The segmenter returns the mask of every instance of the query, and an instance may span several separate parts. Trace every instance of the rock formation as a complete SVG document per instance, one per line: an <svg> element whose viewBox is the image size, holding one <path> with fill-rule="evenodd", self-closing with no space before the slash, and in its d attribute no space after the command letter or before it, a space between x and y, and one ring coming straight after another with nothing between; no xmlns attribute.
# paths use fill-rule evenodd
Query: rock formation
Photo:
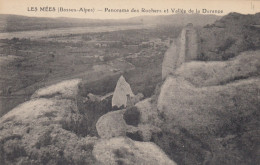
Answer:
<svg viewBox="0 0 260 165"><path fill-rule="evenodd" d="M213 61L218 61L227 60L236 56L240 54L239 53L250 50L255 50L259 49L260 43L260 35L259 31L260 17L259 13L253 15L249 14L244 15L237 13L229 13L228 15L224 16L213 24L203 27L198 30L199 35L200 47L200 51L199 60Z"/></svg>
<svg viewBox="0 0 260 165"><path fill-rule="evenodd" d="M158 116L156 108L152 108L151 101L151 99L146 99L142 101L141 101L134 106L130 107L127 107L126 110L119 110L111 112L109 112L101 117L99 119L96 124L96 127L98 134L101 138L105 138L108 139L113 137L126 136L131 138L132 139L140 141L149 141L151 138L152 133L159 132L160 130L156 125L155 123L151 123L151 121L154 122L158 122Z"/></svg>
<svg viewBox="0 0 260 165"><path fill-rule="evenodd" d="M93 137L79 137L74 133L79 129L83 130L86 129L79 124L83 116L78 113L76 104L74 99L77 93L76 90L80 80L70 80L53 85L40 89L33 95L33 99L18 106L0 118L0 162L3 164L78 164L82 163L89 164L95 164L96 161L92 155L92 148L97 138ZM83 151L82 148L86 148Z"/></svg>
<svg viewBox="0 0 260 165"><path fill-rule="evenodd" d="M176 70L175 75L168 77L163 84L157 102L157 108L161 117L164 122L161 127L163 132L151 136L154 142L158 145L174 160L181 164L202 163L219 164L217 163L228 164L255 164L257 161L257 145L259 132L256 125L259 125L258 116L259 118L259 99L258 94L260 90L259 67L259 51L249 52L245 52L230 61L218 62L190 62L184 64ZM179 159L184 157L187 159Z"/></svg>
<svg viewBox="0 0 260 165"><path fill-rule="evenodd" d="M110 112L100 117L96 124L96 128L99 136L102 138L109 138L121 136L125 136L127 129L127 125L124 120L123 117L125 110L118 110L116 111Z"/></svg>
<svg viewBox="0 0 260 165"><path fill-rule="evenodd" d="M2 117L0 119L0 162L6 164L81 164L106 165L107 161L113 164L123 163L138 164L159 164L174 164L156 145L149 143L134 142L125 136L129 136L136 139L149 141L151 137L151 132L156 129L152 126L139 123L138 127L127 125L123 117L124 110L109 112L101 117L96 124L97 132L102 139L111 139L109 140L98 140L96 136L89 137L89 127L92 127L88 120L94 122L95 120L88 118L92 115L98 116L97 111L93 114L87 110L80 112L80 99L83 96L78 96L78 86L81 80L76 79L74 80L69 80L40 89L33 94L32 99L18 106ZM114 153L115 148L117 157L111 159L102 153ZM106 142L111 142L111 146L118 142L119 145L110 150ZM125 155L123 147L130 148L129 152L133 153L133 155ZM112 137L124 136L124 138L114 138ZM102 151L102 147L104 147L108 151ZM121 151L124 157L120 157ZM92 152L95 144L95 151Z"/></svg>
<svg viewBox="0 0 260 165"><path fill-rule="evenodd" d="M188 24L182 31L179 37L173 41L169 48L166 52L163 60L162 69L162 79L164 80L169 75L174 73L176 69L177 68L182 65L185 61L189 61L193 60L197 58L198 50L198 39L196 30L193 28L192 24Z"/></svg>
<svg viewBox="0 0 260 165"><path fill-rule="evenodd" d="M137 109L139 110L141 115L140 116L140 121L142 124L146 124L151 122L152 120L150 119L154 119L153 120L158 117L158 115L156 107L153 106L151 102L151 98L147 98L147 99L141 101L136 104Z"/></svg>
<svg viewBox="0 0 260 165"><path fill-rule="evenodd" d="M165 155L161 149L152 143L150 142L142 142L132 141L131 139L120 137L116 137L118 138L114 138L107 140L102 140L95 145L94 148L93 153L96 159L102 163L104 164L115 165L121 164L134 165L138 164L161 165L175 165L176 163L171 160Z"/></svg>
<svg viewBox="0 0 260 165"><path fill-rule="evenodd" d="M198 36L197 32L193 26L192 24L189 24L184 28L185 34L186 32L185 37L185 43L183 44L181 44L181 46L185 45L185 53L184 58L185 56L185 62L186 62L197 59L198 55Z"/></svg>
<svg viewBox="0 0 260 165"><path fill-rule="evenodd" d="M164 80L168 75L173 73L173 70L175 70L177 65L177 62L176 64L178 57L177 47L176 44L177 40L174 40L167 51L166 52L164 56L163 62L162 65L162 79Z"/></svg>
<svg viewBox="0 0 260 165"><path fill-rule="evenodd" d="M225 84L233 81L234 80L244 79L255 76L260 75L260 70L259 72L260 64L260 51L250 51L242 53L236 57L227 61L203 62L193 61L184 64L176 70L175 75L182 77L194 85L198 87L206 86L219 85Z"/></svg>
<svg viewBox="0 0 260 165"><path fill-rule="evenodd" d="M127 95L131 96L129 97L134 97L134 95L129 84L128 84L123 76L121 76L118 81L112 98L112 107L117 106L119 109L119 107L124 106L124 108L127 104Z"/></svg>
<svg viewBox="0 0 260 165"><path fill-rule="evenodd" d="M165 81L156 95L150 98L140 101L144 96L139 93L136 97L122 75L118 81L112 99L112 105L119 107L123 106L127 109L110 112L111 107L106 111L102 111L111 103L92 94L87 95L91 102L80 102L78 92L79 79L65 81L37 90L33 95L30 100L18 106L4 116L0 118L0 162L4 164L91 164L95 165L142 164L155 165L159 164L172 165L177 163L182 164L257 164L259 160L259 120L260 62L259 51L253 51L245 52L234 58L223 62L189 62L197 57L198 48L196 31L190 24L182 30L179 38L175 40L165 55L162 68L162 76ZM94 133L93 138L88 135L90 126ZM96 105L103 100L105 104ZM90 108L85 108L87 103ZM96 137L98 133L100 139Z"/></svg>
<svg viewBox="0 0 260 165"><path fill-rule="evenodd" d="M98 101L96 102L101 101L101 97L93 94L91 93L90 92L87 96L88 99L93 102Z"/></svg>
<svg viewBox="0 0 260 165"><path fill-rule="evenodd" d="M222 130L218 130L221 126L225 124L229 125L231 121L226 121L231 114L235 118L243 117L245 115L249 115L255 112L258 106L257 99L254 94L258 94L255 92L260 90L259 86L260 80L258 79L243 80L238 82L229 84L222 86L216 86L197 88L181 78L177 78L169 77L165 82L162 88L158 101L158 110L165 115L165 119L185 128L191 132L195 134L204 132L209 131L207 126L211 126L212 133L216 133ZM212 115L216 113L219 115ZM253 102L249 104L248 102Z"/></svg>
<svg viewBox="0 0 260 165"><path fill-rule="evenodd" d="M47 86L49 87L42 88L38 90L33 94L31 98L33 99L36 98L50 98L55 96L57 97L68 98L72 98L77 95L78 89L78 85L81 80L79 79L72 79L74 80L69 80L63 81L59 83L53 85Z"/></svg>

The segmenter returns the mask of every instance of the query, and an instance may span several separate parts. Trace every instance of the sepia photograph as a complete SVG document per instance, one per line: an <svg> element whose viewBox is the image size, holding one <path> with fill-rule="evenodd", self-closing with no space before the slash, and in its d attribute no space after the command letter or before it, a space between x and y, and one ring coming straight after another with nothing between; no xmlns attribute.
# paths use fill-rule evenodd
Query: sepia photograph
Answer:
<svg viewBox="0 0 260 165"><path fill-rule="evenodd" d="M253 0L111 0L0 0L0 165L255 165L260 164L260 1Z"/></svg>

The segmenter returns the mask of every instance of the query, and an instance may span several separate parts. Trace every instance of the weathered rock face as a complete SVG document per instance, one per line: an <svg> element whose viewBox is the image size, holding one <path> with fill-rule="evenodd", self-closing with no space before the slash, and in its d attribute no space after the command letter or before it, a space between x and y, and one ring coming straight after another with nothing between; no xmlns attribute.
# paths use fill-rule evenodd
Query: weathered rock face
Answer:
<svg viewBox="0 0 260 165"><path fill-rule="evenodd" d="M257 161L256 151L257 137L259 133L256 126L260 124L257 118L259 118L259 99L257 94L260 90L260 78L247 79L221 86L202 87L196 88L188 82L181 78L168 77L162 88L158 101L158 109L165 122L165 126L161 126L163 132L152 136L153 141L163 149L171 158L179 163L189 164L193 162L201 163L204 162L210 162L217 165L220 161L223 164L255 164ZM229 154L229 159L224 156ZM247 139L251 136L251 140ZM187 159L179 159L185 157ZM190 152L191 150L197 152Z"/></svg>
<svg viewBox="0 0 260 165"><path fill-rule="evenodd" d="M237 13L231 13L225 16L224 16L213 24L212 25L208 25L203 28L199 29L199 34L201 45L200 51L201 51L199 58L200 60L213 61L226 60L233 57L237 55L241 52L249 50L255 50L259 49L260 43L260 38L259 27L255 29L255 25L259 25L260 20L259 13L252 15L251 14L245 15Z"/></svg>
<svg viewBox="0 0 260 165"><path fill-rule="evenodd" d="M219 128L224 124L229 125L231 121L224 121L229 119L231 114L234 117L238 118L249 115L257 111L258 108L257 93L260 89L258 85L260 81L259 79L255 79L245 80L223 86L215 86L209 87L197 88L191 85L191 84L180 78L175 78L169 77L166 81L162 88L158 101L158 110L163 113L166 119L187 129L193 133L201 133L206 132L209 126L213 134L219 133Z"/></svg>
<svg viewBox="0 0 260 165"><path fill-rule="evenodd" d="M101 138L105 138L108 139L113 137L126 136L131 138L132 139L140 141L150 141L151 137L152 134L161 130L156 126L155 122L157 122L158 118L158 113L157 115L156 108L151 108L151 99L146 99L136 104L136 106L129 107L128 106L126 110L119 110L111 112L109 112L98 119L97 124L96 122L96 127L98 134ZM150 123L153 122L155 123Z"/></svg>
<svg viewBox="0 0 260 165"><path fill-rule="evenodd" d="M189 61L197 59L198 55L198 36L197 32L193 26L192 24L188 24L184 29L186 34L185 35L185 44L182 45L185 45L185 60L186 62Z"/></svg>
<svg viewBox="0 0 260 165"><path fill-rule="evenodd" d="M21 104L5 115L0 120L0 162L4 164L83 164L95 164L96 160L92 155L93 146L97 138L85 137L80 137L76 134L80 130L84 132L83 117L78 111L75 101L77 85L81 81L77 80L70 80L72 81L67 81L38 90L33 97L34 99Z"/></svg>
<svg viewBox="0 0 260 165"><path fill-rule="evenodd" d="M174 74L176 69L180 66L186 61L190 61L195 59L197 58L198 50L197 32L196 31L193 27L192 25L187 25L182 31L179 37L180 38L175 39L167 51L166 51L162 65L162 79L164 80L169 75L170 75Z"/></svg>
<svg viewBox="0 0 260 165"><path fill-rule="evenodd" d="M93 94L91 93L90 92L87 96L88 99L93 102L97 101L97 102L101 101L101 97Z"/></svg>
<svg viewBox="0 0 260 165"><path fill-rule="evenodd" d="M184 64L176 70L175 75L182 77L194 85L198 87L217 85L221 85L226 84L235 80L244 79L255 76L260 75L260 69L259 71L260 65L260 51L251 51L247 52L243 52L238 56L228 61L220 62L221 61L215 62L201 62L195 61L189 62Z"/></svg>
<svg viewBox="0 0 260 165"><path fill-rule="evenodd" d="M174 40L167 51L165 53L162 65L162 79L164 80L168 75L173 73L173 72L177 67L177 60L179 56L179 55L177 51L177 44L176 46L177 40Z"/></svg>
<svg viewBox="0 0 260 165"><path fill-rule="evenodd" d="M257 156L257 147L259 131L257 127L260 124L258 120L259 116L259 94L260 89L259 68L259 51L253 52L246 52L232 60L224 62L210 62L206 63L200 62L192 62L184 64L177 69L174 76L169 76L164 83L161 88L157 104L157 108L161 117L164 122L161 127L163 131L152 135L152 140L164 150L172 159L181 164L200 164L204 163L215 164L254 164L258 161ZM248 137L252 137L250 141Z"/></svg>
<svg viewBox="0 0 260 165"><path fill-rule="evenodd" d="M159 165L157 164L164 165L175 165L176 163L171 160L164 154L162 150L152 143L148 142L141 142L133 141L127 138L119 137L118 138L114 138L107 140L102 140L95 145L94 148L93 153L96 159L102 163L112 165L124 164L131 165L140 164Z"/></svg>
<svg viewBox="0 0 260 165"><path fill-rule="evenodd" d="M151 100L151 98L147 98L149 99L146 99L137 103L136 106L138 110L139 110L141 115L140 116L140 122L144 124L146 124L150 122L152 118L153 120L158 117L157 109L153 107L155 105L152 105Z"/></svg>
<svg viewBox="0 0 260 165"><path fill-rule="evenodd" d="M131 96L129 97L134 97L134 95L129 84L128 84L123 76L121 76L118 81L112 98L112 107L117 106L117 107L126 106L127 104L127 95Z"/></svg>
<svg viewBox="0 0 260 165"><path fill-rule="evenodd" d="M55 96L57 97L68 98L72 98L76 96L78 91L78 84L79 84L81 80L79 79L75 79L71 80L67 80L60 83L56 84L43 88L42 88L38 90L33 94L31 98L33 99L36 98L51 98Z"/></svg>
<svg viewBox="0 0 260 165"><path fill-rule="evenodd" d="M192 62L184 64L176 70L176 77L169 77L164 83L161 89L161 92L158 99L158 103L157 107L159 111L164 113L165 117L172 119L177 122L183 123L180 125L186 125L191 122L194 126L195 119L199 123L215 122L210 117L217 117L211 114L207 117L202 117L208 113L212 113L209 111L228 113L241 113L242 117L245 109L255 110L257 105L256 96L258 95L253 91L258 91L259 85L256 84L260 81L256 78L260 75L260 59L259 55L260 51L253 52L245 52L229 61L223 62ZM194 119L186 121L176 114L186 117L186 115L192 114ZM247 104L250 99L254 103ZM199 115L194 116L196 111ZM202 112L204 108L206 112ZM226 111L227 108L230 111ZM222 119L216 119L220 121Z"/></svg>
<svg viewBox="0 0 260 165"><path fill-rule="evenodd" d="M110 112L100 117L96 124L96 128L99 136L102 138L108 138L121 136L125 136L127 129L127 125L124 120L123 117L125 110L118 110L116 111Z"/></svg>

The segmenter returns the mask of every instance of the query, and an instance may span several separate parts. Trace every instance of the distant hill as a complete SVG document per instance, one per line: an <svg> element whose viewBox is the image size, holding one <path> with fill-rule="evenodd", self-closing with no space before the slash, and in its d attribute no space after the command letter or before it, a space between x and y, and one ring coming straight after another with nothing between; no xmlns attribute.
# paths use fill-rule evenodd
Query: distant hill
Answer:
<svg viewBox="0 0 260 165"><path fill-rule="evenodd" d="M119 25L124 24L122 25L133 24L137 24L135 23L130 23L125 21L111 20L106 20L90 19L70 18L59 17L59 18L38 17L31 17L16 15L0 15L0 32L24 31L33 30L40 30L58 28L79 27L99 26L112 25Z"/></svg>
<svg viewBox="0 0 260 165"><path fill-rule="evenodd" d="M237 55L241 52L249 50L253 50L260 49L260 12L253 15L245 15L237 13L231 13L214 22L214 24L209 24L205 26L199 32L201 49L201 53L199 59L202 60L226 60Z"/></svg>
<svg viewBox="0 0 260 165"><path fill-rule="evenodd" d="M188 23L192 23L195 25L205 26L204 25L212 23L221 17L213 15L181 15L181 14L162 16L143 16L135 17L127 19L108 19L104 20L98 19L73 18L69 18L61 17L57 18L37 17L31 17L16 15L8 15L2 14L0 17L0 32L24 31L31 30L40 30L58 28L76 27L95 26L118 25L125 25L148 24L167 24L179 26L183 26Z"/></svg>
<svg viewBox="0 0 260 165"><path fill-rule="evenodd" d="M175 14L173 15L148 16L143 16L135 17L128 19L131 21L142 22L145 24L153 23L156 24L169 24L179 26L184 26L188 24L189 23L191 23L196 26L204 26L207 24L211 24L215 22L217 20L221 18L221 16L214 15L210 15L192 14Z"/></svg>

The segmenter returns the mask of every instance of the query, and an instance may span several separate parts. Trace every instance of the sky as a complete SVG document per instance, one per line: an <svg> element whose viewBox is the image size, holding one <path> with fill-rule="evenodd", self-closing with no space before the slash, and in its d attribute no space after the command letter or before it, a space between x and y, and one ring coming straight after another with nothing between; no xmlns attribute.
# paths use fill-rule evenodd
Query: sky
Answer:
<svg viewBox="0 0 260 165"><path fill-rule="evenodd" d="M225 15L231 12L236 12L244 14L254 14L260 11L260 0L73 0L75 1L69 0L0 0L0 14L12 14L29 16L44 17L68 17L81 18L104 19L116 19L133 17L143 15L157 15L176 14L172 13L171 9L180 10L178 11L185 10L187 14L189 10L192 12L200 11L201 15L202 9L211 10L221 10L224 12L217 15ZM105 8L112 9L128 9L130 12L105 12ZM155 12L141 12L142 7L147 11L152 10L161 10L161 12L153 13ZM44 7L50 7L50 11L41 11L39 10ZM61 8L72 11L65 12L64 10L60 12L57 11ZM90 12L80 11L80 8L84 9L90 9ZM139 10L139 12L131 12L132 9ZM55 11L52 10L55 8Z"/></svg>

